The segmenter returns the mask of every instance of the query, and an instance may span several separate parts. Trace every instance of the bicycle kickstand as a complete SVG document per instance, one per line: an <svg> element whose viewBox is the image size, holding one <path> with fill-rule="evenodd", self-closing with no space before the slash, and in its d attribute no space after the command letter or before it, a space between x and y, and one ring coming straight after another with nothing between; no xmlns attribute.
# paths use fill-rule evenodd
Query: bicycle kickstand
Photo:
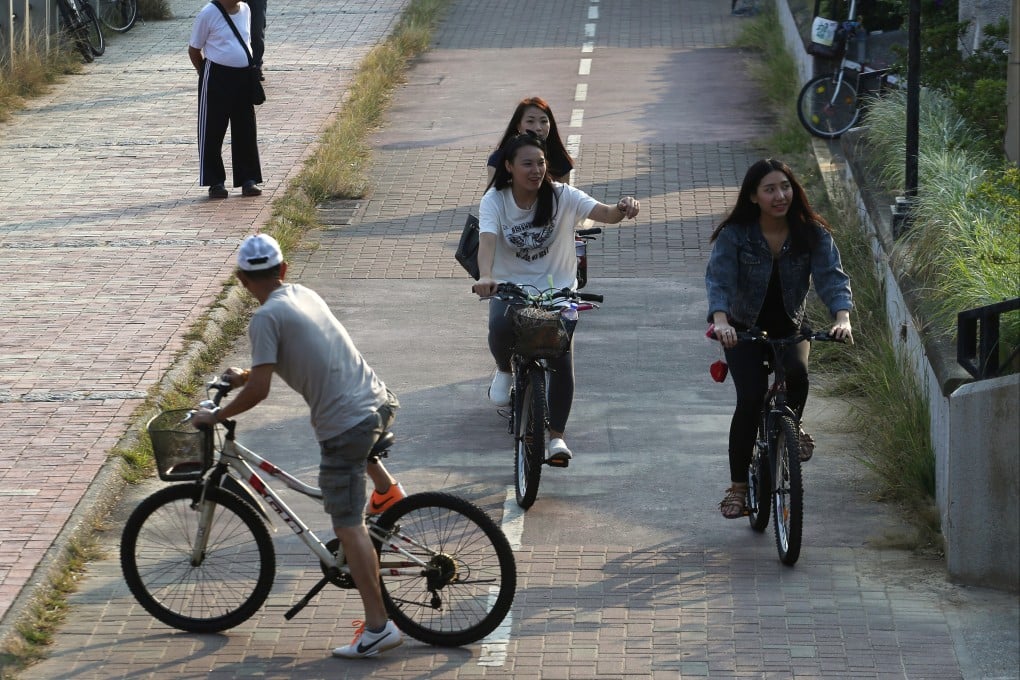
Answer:
<svg viewBox="0 0 1020 680"><path fill-rule="evenodd" d="M316 583L308 593L289 610L284 615L285 619L289 621L301 611L337 574L326 574L320 581Z"/></svg>

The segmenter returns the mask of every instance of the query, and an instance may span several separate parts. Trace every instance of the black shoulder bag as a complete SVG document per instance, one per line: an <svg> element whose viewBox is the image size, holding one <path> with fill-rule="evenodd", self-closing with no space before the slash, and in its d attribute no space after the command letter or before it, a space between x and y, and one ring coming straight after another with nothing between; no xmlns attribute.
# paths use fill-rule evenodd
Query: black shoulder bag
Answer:
<svg viewBox="0 0 1020 680"><path fill-rule="evenodd" d="M266 95L261 80L261 76L259 70L254 64L252 55L247 45L240 34L236 26L223 6L213 0L213 4L219 9L244 50L248 61L248 76L249 82L250 100L253 105L260 105L266 101Z"/></svg>
<svg viewBox="0 0 1020 680"><path fill-rule="evenodd" d="M476 216L469 214L466 221L455 256L456 259L473 279L478 280L479 276L478 256L479 238L479 222Z"/></svg>

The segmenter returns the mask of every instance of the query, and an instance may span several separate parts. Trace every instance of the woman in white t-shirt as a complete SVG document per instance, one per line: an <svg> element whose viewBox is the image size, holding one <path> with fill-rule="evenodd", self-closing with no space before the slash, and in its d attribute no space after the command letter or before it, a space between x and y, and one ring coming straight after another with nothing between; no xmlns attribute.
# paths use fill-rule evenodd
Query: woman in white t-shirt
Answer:
<svg viewBox="0 0 1020 680"><path fill-rule="evenodd" d="M478 258L480 277L471 289L481 297L494 295L498 282L511 282L544 290L548 288L575 288L577 267L574 239L575 226L587 217L599 223L615 224L639 214L639 202L631 196L623 197L614 205L603 204L575 187L551 181L547 175L544 143L535 136L523 134L509 140L503 148L503 163L496 171L481 201L479 216L480 232ZM572 402L574 386L572 345L562 357L548 361L552 370L548 388L550 441L548 457L563 466L573 457L563 438ZM493 298L490 302L488 343L497 368L489 390L489 398L498 405L508 405L512 382L510 360L514 334L505 313L507 304Z"/></svg>

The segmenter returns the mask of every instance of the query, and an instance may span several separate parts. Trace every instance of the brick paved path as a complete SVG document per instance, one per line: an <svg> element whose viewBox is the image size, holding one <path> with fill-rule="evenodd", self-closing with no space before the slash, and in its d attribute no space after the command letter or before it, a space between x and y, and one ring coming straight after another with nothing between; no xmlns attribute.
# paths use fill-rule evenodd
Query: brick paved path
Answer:
<svg viewBox="0 0 1020 680"><path fill-rule="evenodd" d="M519 535L517 596L505 632L464 649L437 649L412 641L378 659L349 664L329 658L326 650L349 639L348 622L363 612L353 593L328 589L290 623L281 616L312 585L319 572L297 541L281 530L276 536L279 571L271 598L253 619L223 635L194 636L167 629L139 608L124 587L116 555L120 524L135 502L159 484L131 489L101 537L108 557L93 563L48 659L25 672L23 678L518 678L940 678L983 677L959 640L958 618L970 596L941 582L937 567L903 552L869 547L875 535L904 528L893 515L871 503L841 421L846 407L818 394L808 414L825 446L807 472L814 504L803 557L794 570L779 565L771 537L719 519L715 507L725 464L721 443L732 395L709 382L704 370L717 351L701 339L704 327L702 281L708 231L730 203L744 167L762 152L752 141L768 131L737 52L726 47L738 25L715 0L516 0L460 0L438 32L435 49L417 62L394 102L387 127L373 134L375 188L367 199L333 205L328 228L309 236L315 248L291 254L292 277L322 292L403 404L397 423L399 446L390 465L411 490L441 488L472 498ZM564 135L582 132L575 183L601 199L632 192L643 201L640 220L607 231L591 250L598 286L609 296L605 308L585 318L571 438L580 459L563 474L544 474L538 503L523 517L505 497L510 464L505 426L483 402L489 364L481 332L484 308L466 293L466 281L450 257L465 214L477 205L487 153L519 95L549 92ZM312 450L302 405L294 395L274 388L274 401L245 423L245 441L257 449ZM202 226L203 250L222 277L237 238L258 216L205 233L210 216L227 222L245 202L233 198L211 215L188 174L183 221ZM566 129L586 23L596 24L597 61L583 129ZM312 38L303 59L318 65L321 14L297 27L269 27ZM661 89L631 99L602 96L619 82ZM211 272L208 292L181 315L197 315L216 290ZM286 465L314 476L314 461L297 454ZM289 130L279 138L309 143L316 129ZM1008 602L990 595L984 604L1015 618ZM290 71L279 97L300 100ZM223 364L246 361L243 342ZM315 518L315 505L296 503L299 513ZM166 299L167 282L152 284Z"/></svg>
<svg viewBox="0 0 1020 680"><path fill-rule="evenodd" d="M268 58L267 102L258 112L266 192L260 199L208 202L204 188L197 187L197 146L195 140L195 75L185 52L194 16L201 3L172 0L173 21L144 23L112 41L105 55L0 126L0 266L6 277L0 304L0 491L5 515L21 519L0 525L0 618L9 610L125 431L132 413L181 350L184 334L221 291L239 238L267 219L270 201L297 169L338 104L360 57L388 33L405 4L402 0L340 0L326 4L304 0L290 0L273 9L272 51Z"/></svg>

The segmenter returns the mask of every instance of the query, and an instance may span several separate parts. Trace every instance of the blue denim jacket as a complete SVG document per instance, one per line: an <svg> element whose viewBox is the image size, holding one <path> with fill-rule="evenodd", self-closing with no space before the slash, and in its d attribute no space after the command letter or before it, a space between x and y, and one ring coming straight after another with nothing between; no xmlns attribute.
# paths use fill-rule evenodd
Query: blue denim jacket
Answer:
<svg viewBox="0 0 1020 680"><path fill-rule="evenodd" d="M754 326L764 303L773 265L773 256L758 223L751 225L729 224L720 231L710 256L705 279L709 308L708 319L711 323L715 311L726 311L731 323L747 328ZM829 232L819 226L817 244L810 253L793 253L789 238L783 246L779 259L779 270L785 310L798 327L803 321L807 295L813 280L816 291L834 318L838 311L853 309L849 278L842 268L839 252Z"/></svg>

